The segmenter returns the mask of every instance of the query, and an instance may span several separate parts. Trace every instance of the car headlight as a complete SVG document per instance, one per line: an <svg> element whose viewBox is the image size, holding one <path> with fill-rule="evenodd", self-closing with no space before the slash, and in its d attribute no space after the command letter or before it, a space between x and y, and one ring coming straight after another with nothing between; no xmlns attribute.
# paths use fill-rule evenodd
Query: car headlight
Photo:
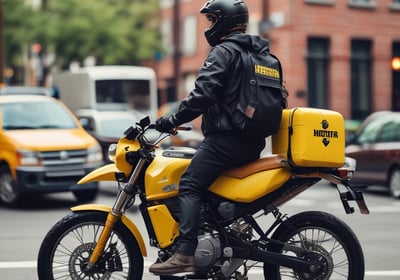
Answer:
<svg viewBox="0 0 400 280"><path fill-rule="evenodd" d="M115 162L115 158L116 154L117 144L115 143L111 144L110 144L108 148L108 158L111 162Z"/></svg>
<svg viewBox="0 0 400 280"><path fill-rule="evenodd" d="M17 150L17 157L19 165L26 166L36 166L41 165L41 163L39 155L37 152L25 150Z"/></svg>
<svg viewBox="0 0 400 280"><path fill-rule="evenodd" d="M92 147L87 150L86 162L89 163L95 163L100 162L103 160L102 151L100 145L96 144L96 145Z"/></svg>

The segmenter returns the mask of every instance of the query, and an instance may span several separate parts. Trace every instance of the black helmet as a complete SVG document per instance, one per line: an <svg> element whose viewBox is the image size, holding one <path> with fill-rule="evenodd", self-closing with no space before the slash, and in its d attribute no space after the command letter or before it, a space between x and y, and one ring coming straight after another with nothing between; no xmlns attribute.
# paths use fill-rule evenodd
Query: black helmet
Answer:
<svg viewBox="0 0 400 280"><path fill-rule="evenodd" d="M243 32L246 30L249 18L248 9L246 5L243 0L208 0L205 4L200 11L200 13L205 14L212 23L210 27L205 30L205 36L208 42L211 46L215 46L221 42L221 37L225 36L234 31L239 31Z"/></svg>

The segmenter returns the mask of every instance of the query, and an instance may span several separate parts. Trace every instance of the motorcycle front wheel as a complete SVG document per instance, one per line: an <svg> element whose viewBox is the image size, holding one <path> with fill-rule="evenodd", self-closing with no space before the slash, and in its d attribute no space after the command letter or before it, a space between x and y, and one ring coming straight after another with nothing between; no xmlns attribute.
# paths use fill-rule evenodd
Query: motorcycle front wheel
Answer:
<svg viewBox="0 0 400 280"><path fill-rule="evenodd" d="M79 280L88 279L92 280L109 279L122 279L137 280L142 279L143 271L143 259L137 242L130 232L121 221L117 222L114 227L110 237L102 254L93 268L89 269L87 267L88 260L101 233L108 213L84 211L86 212L72 212L57 223L53 227L47 234L43 241L39 250L37 268L39 280L69 279Z"/></svg>
<svg viewBox="0 0 400 280"><path fill-rule="evenodd" d="M264 271L265 279L277 280L290 279L303 279L323 280L334 279L363 280L365 266L363 252L359 242L353 231L342 221L333 215L324 212L312 211L297 214L289 218L280 225L274 233L271 238L280 242L270 244L269 250L275 252L287 255L301 257L305 259L316 258L323 259L324 265L313 275L288 268L264 263ZM297 254L290 250L288 246L296 246L305 250L296 250Z"/></svg>

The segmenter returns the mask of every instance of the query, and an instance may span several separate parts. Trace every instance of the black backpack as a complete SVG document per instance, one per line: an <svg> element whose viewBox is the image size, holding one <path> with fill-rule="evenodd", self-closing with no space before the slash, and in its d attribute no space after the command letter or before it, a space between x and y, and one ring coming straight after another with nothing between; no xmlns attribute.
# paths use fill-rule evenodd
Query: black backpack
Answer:
<svg viewBox="0 0 400 280"><path fill-rule="evenodd" d="M238 97L233 104L226 106L231 116L233 127L241 133L249 137L267 137L275 133L279 130L282 112L282 109L287 107L287 99L288 93L283 85L283 77L281 65L279 59L275 56L267 51L260 53L255 53L245 49L232 41L226 41L219 45L225 48L232 48L240 52L241 59L244 66L240 93Z"/></svg>

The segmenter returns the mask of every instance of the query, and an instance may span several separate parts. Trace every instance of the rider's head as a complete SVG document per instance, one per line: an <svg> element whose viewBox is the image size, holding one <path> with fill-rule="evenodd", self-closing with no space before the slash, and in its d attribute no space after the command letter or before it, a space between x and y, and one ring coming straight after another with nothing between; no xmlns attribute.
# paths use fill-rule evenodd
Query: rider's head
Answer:
<svg viewBox="0 0 400 280"><path fill-rule="evenodd" d="M210 22L212 24L205 31L205 36L208 42L212 47L220 43L223 37L233 32L245 32L248 24L249 17L248 13L248 9L246 5L243 0L208 0L205 4L200 11L200 13L204 14Z"/></svg>

